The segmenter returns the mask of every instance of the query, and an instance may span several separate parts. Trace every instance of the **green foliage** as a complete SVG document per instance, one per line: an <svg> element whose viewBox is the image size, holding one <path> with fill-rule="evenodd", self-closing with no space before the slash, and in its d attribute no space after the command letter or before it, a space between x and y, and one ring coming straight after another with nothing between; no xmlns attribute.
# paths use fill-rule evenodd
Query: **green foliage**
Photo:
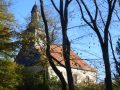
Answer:
<svg viewBox="0 0 120 90"><path fill-rule="evenodd" d="M89 83L87 84L82 84L75 86L75 90L104 90L105 88L106 87L102 84L93 84Z"/></svg>
<svg viewBox="0 0 120 90"><path fill-rule="evenodd" d="M114 79L113 84L114 90L120 90L120 78L115 78L115 81Z"/></svg>
<svg viewBox="0 0 120 90"><path fill-rule="evenodd" d="M43 71L42 71L38 73L29 72L25 71L30 67L25 67L18 65L14 62L13 62L6 60L0 60L0 90L61 90L61 84L59 80L58 82L56 77L51 77L53 78L48 79L48 77L44 76L47 74ZM89 84L80 84L75 86L75 90L104 90L104 85L102 84L91 84L87 83ZM118 87L114 87L114 90L119 90L120 86L119 88L120 84L119 86L116 82L116 85L118 85ZM44 63L43 61L42 63Z"/></svg>
<svg viewBox="0 0 120 90"><path fill-rule="evenodd" d="M38 80L42 78L38 75L25 73L24 76L23 80L24 78L24 86L22 86L26 89L24 90L38 90L39 89L39 85L41 82L40 81L42 80Z"/></svg>
<svg viewBox="0 0 120 90"><path fill-rule="evenodd" d="M61 90L61 85L60 81L58 81L56 76L52 76L49 80L49 82L48 82L50 90L56 90L57 87L57 90Z"/></svg>
<svg viewBox="0 0 120 90"><path fill-rule="evenodd" d="M0 60L0 90L16 90L16 88L22 84L22 77L21 73L22 69L22 66L20 66L13 62L6 60Z"/></svg>
<svg viewBox="0 0 120 90"><path fill-rule="evenodd" d="M48 90L48 84L46 83L47 81L48 80L44 78L46 78L45 76L45 72L35 73L33 75L33 72L29 72L25 71L27 70L27 67L25 67L18 65L14 62L13 62L6 60L0 60L0 90Z"/></svg>
<svg viewBox="0 0 120 90"><path fill-rule="evenodd" d="M33 74L32 72L28 72L27 73L26 68L24 68L25 70L23 74L23 83L24 83L22 87L21 86L21 90L48 90L48 86L45 82L45 78L44 80L45 76L44 78L44 72L36 73Z"/></svg>
<svg viewBox="0 0 120 90"><path fill-rule="evenodd" d="M0 0L0 56L13 56L11 55L13 50L15 50L15 48L14 43L13 43L11 38L14 37L14 33L15 35L14 30L15 24L13 14L9 12L8 8L9 10L9 2L5 0Z"/></svg>

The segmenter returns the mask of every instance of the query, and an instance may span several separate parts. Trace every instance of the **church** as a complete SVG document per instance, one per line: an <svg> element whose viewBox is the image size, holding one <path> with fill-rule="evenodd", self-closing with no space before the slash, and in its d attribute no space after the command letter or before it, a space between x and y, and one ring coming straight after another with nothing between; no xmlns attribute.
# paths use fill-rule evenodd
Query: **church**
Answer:
<svg viewBox="0 0 120 90"><path fill-rule="evenodd" d="M26 67L28 67L31 72L36 73L40 72L45 69L42 66L35 64L41 61L41 59L42 55L45 50L45 46L44 42L45 38L45 33L43 28L42 30L39 26L40 18L39 20L40 13L39 13L37 5L35 4L32 9L31 12L31 21L28 26L26 30L21 34L23 34L23 38L22 47L19 52L17 56L16 57L15 62L19 64L24 65ZM85 60L82 60L75 52L71 50L70 53L70 61L73 77L74 83L76 84L80 83L89 82L96 83L97 79L97 70L85 62ZM64 65L65 65L63 57L63 53L62 47L61 45L51 44L50 48L51 54L58 62ZM67 78L66 69L58 64L57 62L56 65L56 66L60 71L63 75L66 81L67 81ZM47 68L48 70L49 76L50 78L55 77L57 77L57 81L59 79L49 64Z"/></svg>

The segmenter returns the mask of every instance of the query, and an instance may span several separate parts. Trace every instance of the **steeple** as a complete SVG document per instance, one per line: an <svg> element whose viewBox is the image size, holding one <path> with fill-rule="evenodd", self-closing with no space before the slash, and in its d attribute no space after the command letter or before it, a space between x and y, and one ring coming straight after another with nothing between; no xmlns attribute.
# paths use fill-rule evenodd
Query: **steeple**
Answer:
<svg viewBox="0 0 120 90"><path fill-rule="evenodd" d="M25 66L31 66L35 64L39 59L40 61L40 56L41 56L36 47L40 46L39 47L45 46L44 45L44 44L41 38L44 38L44 31L41 30L39 24L39 13L38 8L36 4L36 1L31 11L31 21L28 26L27 29L28 30L25 30L23 34L25 37L24 39L23 37L23 43L22 47L15 60L16 62ZM25 42L28 41L28 43Z"/></svg>
<svg viewBox="0 0 120 90"><path fill-rule="evenodd" d="M38 8L36 4L36 0L35 3L31 11L31 22L39 22L39 13Z"/></svg>
<svg viewBox="0 0 120 90"><path fill-rule="evenodd" d="M37 9L36 0L35 3L32 9L31 13L33 13L37 11Z"/></svg>

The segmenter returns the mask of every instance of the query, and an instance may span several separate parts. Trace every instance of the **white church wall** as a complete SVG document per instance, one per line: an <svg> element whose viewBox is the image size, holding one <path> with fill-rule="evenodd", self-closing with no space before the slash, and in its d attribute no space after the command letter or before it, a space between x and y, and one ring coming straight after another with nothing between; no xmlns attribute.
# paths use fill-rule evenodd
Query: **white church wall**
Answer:
<svg viewBox="0 0 120 90"><path fill-rule="evenodd" d="M95 72L82 70L76 69L72 69L72 71L74 82L75 84L89 82L96 83L97 77L97 73ZM66 69L64 67L58 66L57 67L63 75L67 83L67 78ZM59 79L51 67L49 65L48 70L50 77L52 77L56 76L58 81Z"/></svg>

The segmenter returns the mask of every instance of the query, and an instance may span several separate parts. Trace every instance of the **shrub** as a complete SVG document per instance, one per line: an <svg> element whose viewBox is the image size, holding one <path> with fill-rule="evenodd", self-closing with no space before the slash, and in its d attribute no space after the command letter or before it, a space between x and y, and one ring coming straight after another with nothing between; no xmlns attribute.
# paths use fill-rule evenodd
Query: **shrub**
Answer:
<svg viewBox="0 0 120 90"><path fill-rule="evenodd" d="M98 84L86 83L88 84L83 84L77 85L75 86L75 90L105 90L105 88L104 84Z"/></svg>
<svg viewBox="0 0 120 90"><path fill-rule="evenodd" d="M120 78L115 78L113 81L113 86L114 90L120 90Z"/></svg>
<svg viewBox="0 0 120 90"><path fill-rule="evenodd" d="M22 83L22 75L21 74L22 66L17 65L15 62L13 62L6 60L0 60L0 90L16 90L18 86L20 86Z"/></svg>

